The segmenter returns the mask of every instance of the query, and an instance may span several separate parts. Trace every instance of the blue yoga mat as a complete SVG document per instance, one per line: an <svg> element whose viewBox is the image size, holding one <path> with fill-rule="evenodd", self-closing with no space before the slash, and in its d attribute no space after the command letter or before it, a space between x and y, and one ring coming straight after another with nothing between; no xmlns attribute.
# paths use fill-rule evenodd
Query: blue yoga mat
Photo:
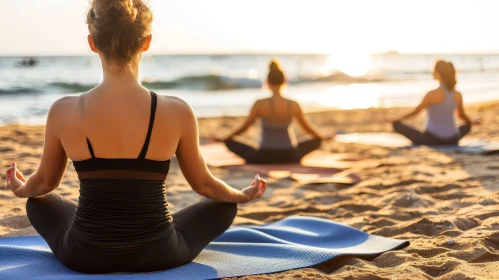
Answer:
<svg viewBox="0 0 499 280"><path fill-rule="evenodd" d="M358 144L376 146L391 148L416 148L421 146L412 145L411 141L401 135L396 133L376 132L369 132L365 133L348 133L336 135L335 142ZM482 140L469 138L465 138L460 141L459 145L439 146L429 146L430 148L442 151L489 155L499 153L499 143L495 142L490 142Z"/></svg>
<svg viewBox="0 0 499 280"><path fill-rule="evenodd" d="M211 244L190 264L164 271L151 273L130 274L87 275L74 272L64 267L53 255L47 245L41 237L24 237L0 238L0 279L15 280L19 279L52 280L94 280L129 279L144 280L177 279L215 279L219 278L272 273L313 266L339 256L347 255L356 256L364 256L377 255L390 250L402 248L408 246L410 242L367 234L352 227L322 219L306 217L291 217L263 226L237 226L231 228Z"/></svg>

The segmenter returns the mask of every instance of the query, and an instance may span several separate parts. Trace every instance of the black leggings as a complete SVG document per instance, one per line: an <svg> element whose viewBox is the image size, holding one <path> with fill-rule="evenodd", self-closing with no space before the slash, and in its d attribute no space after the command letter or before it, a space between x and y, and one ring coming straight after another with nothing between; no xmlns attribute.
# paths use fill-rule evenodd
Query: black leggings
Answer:
<svg viewBox="0 0 499 280"><path fill-rule="evenodd" d="M109 247L84 243L76 239L71 233L71 227L77 204L72 201L52 193L40 198L30 198L27 202L27 215L32 225L48 244L54 254L65 266L76 271L86 273L141 272L151 272L179 266L190 262L211 242L227 230L233 222L237 212L237 205L233 203L225 203L212 201L207 199L186 208L172 215L173 223L169 228L171 234L169 238L149 242L133 246Z"/></svg>
<svg viewBox="0 0 499 280"><path fill-rule="evenodd" d="M427 132L421 132L418 130L401 122L394 122L393 127L396 132L404 136L413 142L414 145L427 145L431 146L446 145L457 145L460 140L466 135L470 132L471 128L470 124L459 127L459 135L456 136L450 139L441 139Z"/></svg>
<svg viewBox="0 0 499 280"><path fill-rule="evenodd" d="M232 140L227 140L225 143L228 149L240 157L245 159L246 163L253 164L261 164L284 163L292 163L299 162L306 155L320 147L321 143L321 139L313 139L305 141L298 144L296 148L279 150L263 149L256 149L248 145Z"/></svg>

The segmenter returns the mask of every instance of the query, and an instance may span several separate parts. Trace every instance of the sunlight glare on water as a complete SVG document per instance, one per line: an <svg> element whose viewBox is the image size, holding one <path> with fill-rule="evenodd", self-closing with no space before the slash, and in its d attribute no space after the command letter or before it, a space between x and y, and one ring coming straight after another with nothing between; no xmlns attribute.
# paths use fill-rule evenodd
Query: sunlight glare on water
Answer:
<svg viewBox="0 0 499 280"><path fill-rule="evenodd" d="M373 107L382 107L380 96L382 90L379 85L373 84L350 84L352 85L337 86L324 91L319 98L320 98L322 104L326 107L345 109L365 109Z"/></svg>
<svg viewBox="0 0 499 280"><path fill-rule="evenodd" d="M338 70L350 76L355 77L363 76L369 73L373 66L373 63L370 56L366 53L357 53L353 52L349 53L335 54L330 54L328 61L329 67L332 69Z"/></svg>

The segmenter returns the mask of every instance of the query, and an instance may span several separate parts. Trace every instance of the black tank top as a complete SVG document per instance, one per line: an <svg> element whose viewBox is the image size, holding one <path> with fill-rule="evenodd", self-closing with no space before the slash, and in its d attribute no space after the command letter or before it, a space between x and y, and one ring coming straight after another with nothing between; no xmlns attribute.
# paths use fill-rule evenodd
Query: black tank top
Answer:
<svg viewBox="0 0 499 280"><path fill-rule="evenodd" d="M91 158L86 160L73 162L80 181L80 197L73 223L69 232L79 240L89 244L109 246L142 244L142 243L170 237L172 219L168 209L165 187L166 178L169 171L170 161L157 161L145 159L149 144L154 123L157 101L157 95L151 91L151 114L147 136L140 154L137 159L107 159L95 157L92 145L87 137L87 143Z"/></svg>

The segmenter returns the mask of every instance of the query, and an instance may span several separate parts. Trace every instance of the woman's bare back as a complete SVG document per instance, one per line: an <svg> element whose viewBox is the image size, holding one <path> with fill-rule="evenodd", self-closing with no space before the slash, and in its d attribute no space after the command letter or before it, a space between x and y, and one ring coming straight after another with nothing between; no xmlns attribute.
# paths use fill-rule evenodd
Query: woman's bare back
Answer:
<svg viewBox="0 0 499 280"><path fill-rule="evenodd" d="M57 131L68 157L74 161L84 160L91 157L87 144L87 137L92 146L96 157L103 158L137 158L145 141L150 119L151 105L151 96L147 90L123 93L124 97L112 92L106 93L97 89L75 97L66 97L54 104L56 117L54 127ZM155 117L155 121L151 137L149 149L146 158L160 161L169 159L174 155L181 135L182 118L178 118L185 109L176 97L158 96L158 102Z"/></svg>

